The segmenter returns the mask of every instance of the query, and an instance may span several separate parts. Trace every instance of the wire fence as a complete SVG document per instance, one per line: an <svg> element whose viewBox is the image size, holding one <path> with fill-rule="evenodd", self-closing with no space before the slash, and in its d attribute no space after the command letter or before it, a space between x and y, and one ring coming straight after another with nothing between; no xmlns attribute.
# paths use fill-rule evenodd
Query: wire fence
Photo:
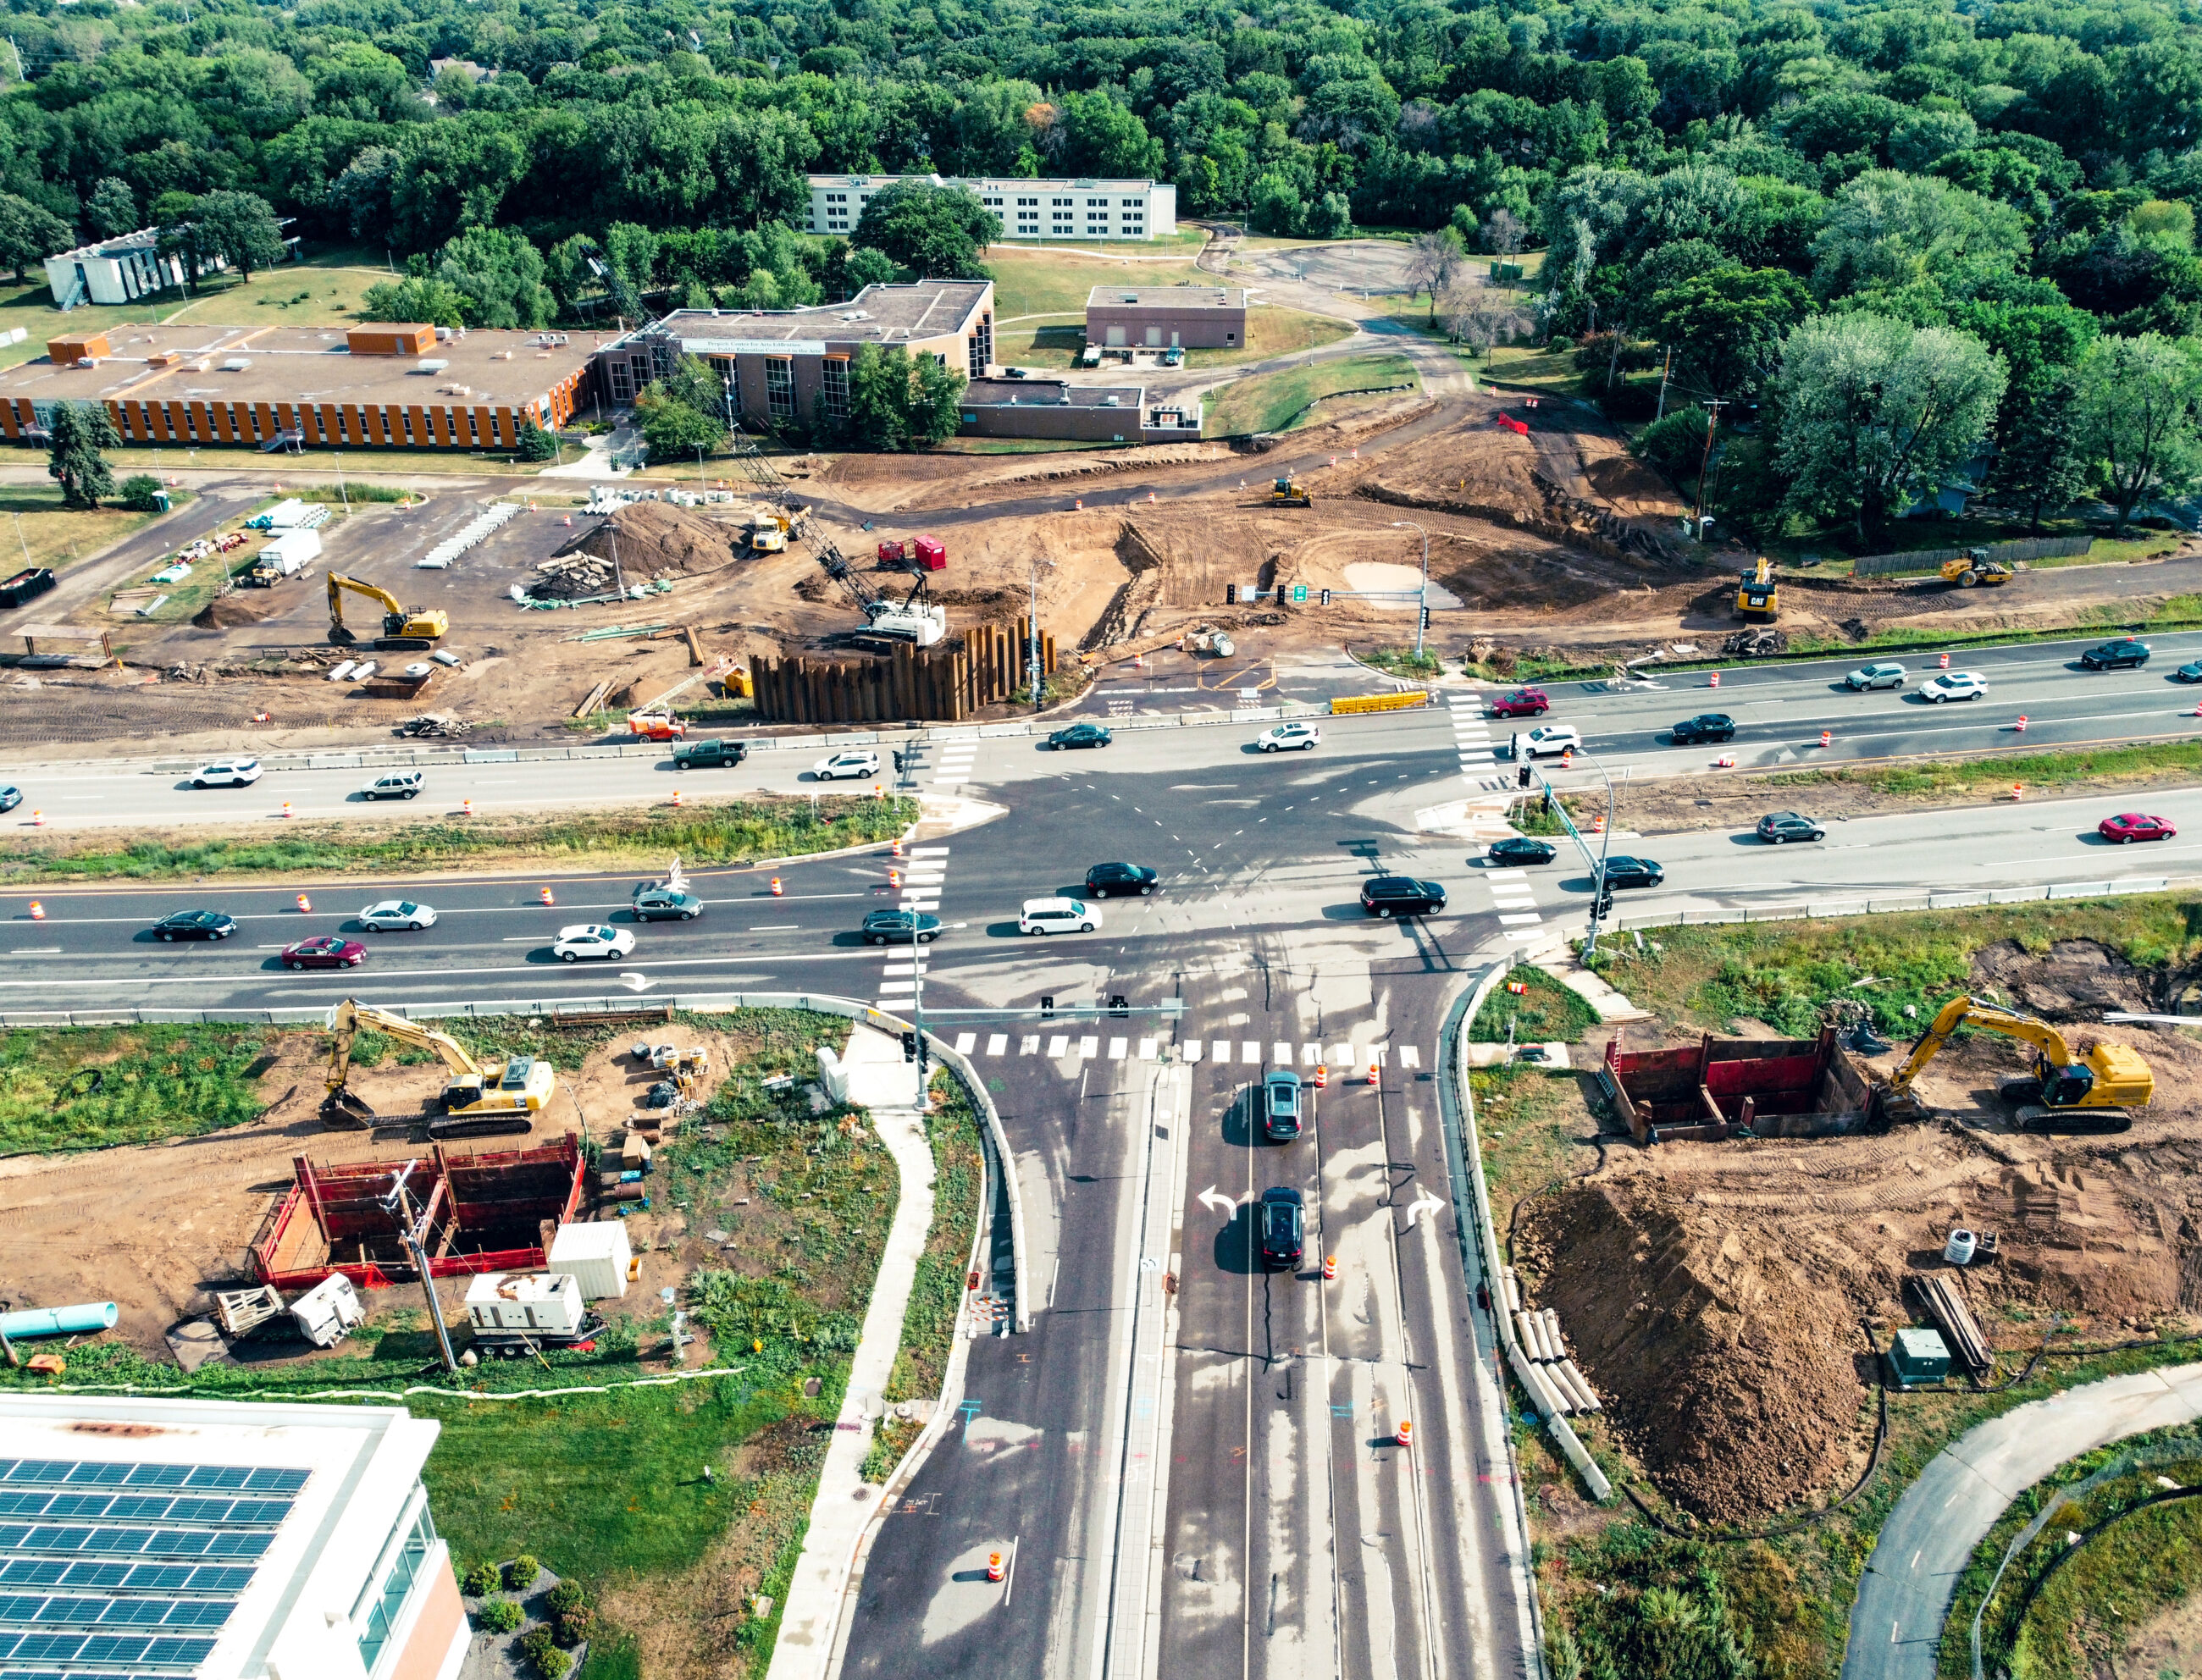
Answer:
<svg viewBox="0 0 2202 1680"><path fill-rule="evenodd" d="M1969 547L1953 547L1862 556L1853 563L1852 576L1865 577L1938 570L1944 562L1969 556L1975 550ZM1983 551L1988 559L2010 563L2087 554L2094 539L2092 535L2083 534L2078 536L2019 540L1985 545Z"/></svg>

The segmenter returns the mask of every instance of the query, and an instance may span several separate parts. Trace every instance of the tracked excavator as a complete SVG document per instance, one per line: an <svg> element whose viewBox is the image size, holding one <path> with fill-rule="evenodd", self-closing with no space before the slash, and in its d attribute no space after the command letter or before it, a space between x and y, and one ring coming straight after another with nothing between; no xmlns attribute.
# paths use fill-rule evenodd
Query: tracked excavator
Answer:
<svg viewBox="0 0 2202 1680"><path fill-rule="evenodd" d="M321 1118L335 1129L368 1131L380 1119L411 1119L415 1115L382 1117L347 1086L356 1037L362 1031L373 1031L406 1044L433 1051L450 1072L445 1088L427 1112L429 1136L435 1140L526 1132L532 1129L533 1114L550 1101L558 1087L551 1064L539 1058L519 1056L486 1065L478 1061L449 1035L348 998L331 1009L328 1020L333 1039Z"/></svg>
<svg viewBox="0 0 2202 1680"><path fill-rule="evenodd" d="M1897 1123L1924 1119L1929 1112L1913 1090L1913 1081L1961 1026L1970 1025L2021 1040L2034 1049L2029 1078L2004 1084L2000 1095L2016 1108L2020 1126L2028 1131L2095 1134L2124 1131L2132 1125L2130 1109L2146 1106L2153 1096L2153 1073L2139 1054L2126 1045L2099 1042L2075 1060L2061 1034L2052 1025L2021 1013L1968 996L1959 996L1944 1006L1886 1084L1876 1083L1877 1106L1886 1118Z"/></svg>
<svg viewBox="0 0 2202 1680"><path fill-rule="evenodd" d="M395 597L378 586L359 579L332 573L326 579L331 624L328 639L334 643L352 643L360 638L343 623L343 594L348 590L364 596L384 608L380 635L371 643L377 650L407 651L428 649L449 631L448 614L441 608L402 608Z"/></svg>

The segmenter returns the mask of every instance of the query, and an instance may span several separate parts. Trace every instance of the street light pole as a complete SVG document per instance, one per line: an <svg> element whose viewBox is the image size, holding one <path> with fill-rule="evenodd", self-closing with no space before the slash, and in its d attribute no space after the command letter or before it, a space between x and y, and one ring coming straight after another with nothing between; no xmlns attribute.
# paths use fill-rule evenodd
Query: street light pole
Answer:
<svg viewBox="0 0 2202 1680"><path fill-rule="evenodd" d="M1417 523L1410 520L1398 520L1392 522L1394 528L1415 528L1422 537L1421 580L1418 601L1418 621L1415 652L1417 661L1422 658L1424 649L1424 637L1428 618L1428 541L1427 531Z"/></svg>
<svg viewBox="0 0 2202 1680"><path fill-rule="evenodd" d="M1610 776L1594 756L1586 752L1580 755L1599 770L1608 795L1608 810L1602 836L1599 855L1593 873L1593 889L1592 906L1583 955L1586 966L1595 955L1599 924L1599 907L1605 898L1607 862L1616 817L1615 791Z"/></svg>

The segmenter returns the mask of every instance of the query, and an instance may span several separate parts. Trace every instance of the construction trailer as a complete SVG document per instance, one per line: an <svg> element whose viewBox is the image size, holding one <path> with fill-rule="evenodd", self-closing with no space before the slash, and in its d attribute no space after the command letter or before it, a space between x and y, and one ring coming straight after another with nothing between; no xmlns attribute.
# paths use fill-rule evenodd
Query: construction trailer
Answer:
<svg viewBox="0 0 2202 1680"><path fill-rule="evenodd" d="M1717 1141L1734 1137L1817 1138L1879 1129L1887 1125L1863 1071L1828 1027L1813 1040L1727 1040L1705 1033L1696 1045L1637 1052L1623 1051L1619 1036L1610 1041L1599 1074L1607 1095L1638 1142Z"/></svg>
<svg viewBox="0 0 2202 1680"><path fill-rule="evenodd" d="M401 1214L383 1204L410 1166L407 1186L434 1278L543 1270L558 1226L572 1220L583 1196L583 1161L578 1137L571 1131L545 1146L460 1154L433 1143L409 1159L317 1166L303 1154L295 1160L295 1182L276 1197L250 1247L253 1272L261 1282L285 1290L308 1289L339 1272L362 1289L384 1288L419 1281L401 1234Z"/></svg>

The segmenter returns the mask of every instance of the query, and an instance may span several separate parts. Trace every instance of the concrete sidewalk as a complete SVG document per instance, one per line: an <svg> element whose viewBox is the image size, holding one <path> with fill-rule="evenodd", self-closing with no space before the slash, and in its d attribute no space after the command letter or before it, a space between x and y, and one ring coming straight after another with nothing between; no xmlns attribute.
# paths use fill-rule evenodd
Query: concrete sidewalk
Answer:
<svg viewBox="0 0 2202 1680"><path fill-rule="evenodd" d="M833 1442L828 1448L801 1555L793 1572L768 1680L821 1680L828 1668L856 1549L873 1514L879 1489L861 1477L898 1348L906 1307L934 1209L934 1164L924 1133L918 1069L904 1060L896 1037L858 1026L844 1056L851 1102L868 1108L874 1130L896 1163L900 1183L898 1201L864 1320Z"/></svg>

